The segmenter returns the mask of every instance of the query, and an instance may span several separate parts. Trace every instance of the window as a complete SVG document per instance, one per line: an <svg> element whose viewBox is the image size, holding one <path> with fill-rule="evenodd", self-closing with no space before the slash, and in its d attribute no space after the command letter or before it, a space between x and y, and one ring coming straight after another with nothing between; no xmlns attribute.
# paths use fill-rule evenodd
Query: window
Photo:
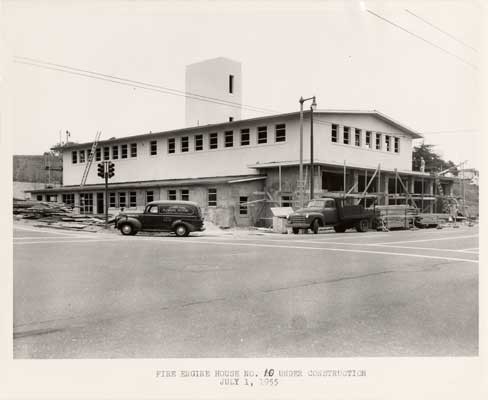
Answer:
<svg viewBox="0 0 488 400"><path fill-rule="evenodd" d="M365 140L366 142L366 146L370 148L372 147L371 139L372 133L371 131L366 131L366 136Z"/></svg>
<svg viewBox="0 0 488 400"><path fill-rule="evenodd" d="M326 200L324 204L324 208L336 208L336 206L334 200Z"/></svg>
<svg viewBox="0 0 488 400"><path fill-rule="evenodd" d="M391 137L389 135L385 135L386 151L389 152L391 151Z"/></svg>
<svg viewBox="0 0 488 400"><path fill-rule="evenodd" d="M153 214L158 214L158 207L157 205L153 205L148 208L147 212Z"/></svg>
<svg viewBox="0 0 488 400"><path fill-rule="evenodd" d="M168 200L175 200L177 199L176 195L176 191L175 189L172 189L168 190Z"/></svg>
<svg viewBox="0 0 488 400"><path fill-rule="evenodd" d="M265 126L260 126L262 127L258 127L258 144L263 144L267 143L267 127Z"/></svg>
<svg viewBox="0 0 488 400"><path fill-rule="evenodd" d="M43 200L43 196L41 195L37 195L36 197L37 201L42 201Z"/></svg>
<svg viewBox="0 0 488 400"><path fill-rule="evenodd" d="M137 193L135 192L129 192L129 207L136 207L137 205Z"/></svg>
<svg viewBox="0 0 488 400"><path fill-rule="evenodd" d="M122 159L126 159L128 155L128 148L127 144L123 144L122 146L121 144L121 157Z"/></svg>
<svg viewBox="0 0 488 400"><path fill-rule="evenodd" d="M355 146L361 146L361 129L356 128L355 131Z"/></svg>
<svg viewBox="0 0 488 400"><path fill-rule="evenodd" d="M181 152L188 152L189 150L189 138L187 137L181 137Z"/></svg>
<svg viewBox="0 0 488 400"><path fill-rule="evenodd" d="M381 136L383 136L379 133L376 133L376 139L375 146L376 150L381 150L381 138L382 140Z"/></svg>
<svg viewBox="0 0 488 400"><path fill-rule="evenodd" d="M215 188L209 188L208 191L208 206L211 207L216 207L217 205L217 189Z"/></svg>
<svg viewBox="0 0 488 400"><path fill-rule="evenodd" d="M248 207L247 203L248 201L248 197L246 196L240 196L239 199L239 215L242 216L247 216L248 214Z"/></svg>
<svg viewBox="0 0 488 400"><path fill-rule="evenodd" d="M229 75L229 93L231 93L232 95L234 88L234 77L233 75Z"/></svg>
<svg viewBox="0 0 488 400"><path fill-rule="evenodd" d="M291 195L282 195L281 198L281 206L284 207L292 207L293 204L292 197Z"/></svg>
<svg viewBox="0 0 488 400"><path fill-rule="evenodd" d="M157 155L157 141L155 140L151 141L150 142L150 155Z"/></svg>
<svg viewBox="0 0 488 400"><path fill-rule="evenodd" d="M85 150L81 150L79 153L79 161L80 163L84 163L85 161Z"/></svg>
<svg viewBox="0 0 488 400"><path fill-rule="evenodd" d="M344 125L343 132L343 143L345 144L349 144L349 140L350 128L345 126Z"/></svg>
<svg viewBox="0 0 488 400"><path fill-rule="evenodd" d="M275 126L275 142L282 142L286 141L286 125L284 124L279 124Z"/></svg>
<svg viewBox="0 0 488 400"><path fill-rule="evenodd" d="M400 149L400 138L396 137L394 137L394 151L395 153L399 153Z"/></svg>
<svg viewBox="0 0 488 400"><path fill-rule="evenodd" d="M233 147L233 140L234 134L233 136L233 131L226 131L224 135L225 141L224 145L226 148L229 147Z"/></svg>
<svg viewBox="0 0 488 400"><path fill-rule="evenodd" d="M97 147L96 149L95 156L95 160L97 161L101 161L101 148Z"/></svg>
<svg viewBox="0 0 488 400"><path fill-rule="evenodd" d="M154 192L152 191L146 191L146 203L150 203L150 202L154 201Z"/></svg>
<svg viewBox="0 0 488 400"><path fill-rule="evenodd" d="M110 148L108 147L104 147L103 150L103 159L105 160L109 160L110 158Z"/></svg>
<svg viewBox="0 0 488 400"><path fill-rule="evenodd" d="M114 192L110 192L109 195L109 207L114 208L116 207L116 193Z"/></svg>
<svg viewBox="0 0 488 400"><path fill-rule="evenodd" d="M119 192L118 195L119 204L119 208L123 208L127 206L126 201L126 193L124 192Z"/></svg>
<svg viewBox="0 0 488 400"><path fill-rule="evenodd" d="M131 151L131 157L137 157L137 143L131 143L130 147Z"/></svg>
<svg viewBox="0 0 488 400"><path fill-rule="evenodd" d="M77 163L77 157L78 159L77 154L78 154L77 151L72 151L72 163L75 164Z"/></svg>
<svg viewBox="0 0 488 400"><path fill-rule="evenodd" d="M240 135L241 135L240 141L240 145L242 146L246 146L250 144L250 136L249 129L247 128L245 129L241 129Z"/></svg>
<svg viewBox="0 0 488 400"><path fill-rule="evenodd" d="M199 151L203 150L203 135L196 135L194 139L195 143L195 151Z"/></svg>
<svg viewBox="0 0 488 400"><path fill-rule="evenodd" d="M332 124L331 133L331 140L332 142L337 143L338 141L338 125L336 124Z"/></svg>
<svg viewBox="0 0 488 400"><path fill-rule="evenodd" d="M210 143L209 145L210 149L217 149L218 147L218 134L216 133L211 133L210 136Z"/></svg>
<svg viewBox="0 0 488 400"><path fill-rule="evenodd" d="M93 193L80 193L80 214L89 214L93 213Z"/></svg>
<svg viewBox="0 0 488 400"><path fill-rule="evenodd" d="M181 189L180 192L180 197L182 201L189 201L189 190L187 189Z"/></svg>
<svg viewBox="0 0 488 400"><path fill-rule="evenodd" d="M229 122L233 122L234 121L234 117L229 117Z"/></svg>
<svg viewBox="0 0 488 400"><path fill-rule="evenodd" d="M74 207L74 194L72 193L70 194L63 194L62 197L62 202L67 205L71 207Z"/></svg>
<svg viewBox="0 0 488 400"><path fill-rule="evenodd" d="M173 154L171 153L175 153L175 138L169 138L168 141L168 153Z"/></svg>
<svg viewBox="0 0 488 400"><path fill-rule="evenodd" d="M119 150L118 152L118 146L112 146L112 159L118 159Z"/></svg>

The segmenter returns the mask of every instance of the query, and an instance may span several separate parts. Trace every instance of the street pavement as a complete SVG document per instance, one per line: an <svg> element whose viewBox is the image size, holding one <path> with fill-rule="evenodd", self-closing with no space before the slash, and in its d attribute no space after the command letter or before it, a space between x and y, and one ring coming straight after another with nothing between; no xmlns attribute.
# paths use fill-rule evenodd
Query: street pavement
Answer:
<svg viewBox="0 0 488 400"><path fill-rule="evenodd" d="M116 232L98 233L74 232L37 228L16 224L14 228L14 358L156 358L179 357L285 357L476 356L478 352L478 228L472 227L386 232L358 232L286 235L255 232L204 233L182 238L164 234L126 237Z"/></svg>

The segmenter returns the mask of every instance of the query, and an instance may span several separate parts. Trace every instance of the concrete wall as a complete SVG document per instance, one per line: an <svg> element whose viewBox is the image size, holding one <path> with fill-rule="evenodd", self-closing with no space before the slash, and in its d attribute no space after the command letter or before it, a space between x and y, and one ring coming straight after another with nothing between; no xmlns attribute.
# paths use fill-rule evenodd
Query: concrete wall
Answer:
<svg viewBox="0 0 488 400"><path fill-rule="evenodd" d="M46 188L44 183L29 182L24 182L14 181L13 184L13 197L17 199L32 199L30 198L36 199L36 196L31 196L31 194L26 192L26 190L33 190L42 189Z"/></svg>
<svg viewBox="0 0 488 400"><path fill-rule="evenodd" d="M48 166L60 168L63 164L63 160L61 156L54 156L45 154L47 155L13 155L13 181L20 182L56 183L62 183L62 171L51 171L51 174L49 178L49 172L44 168Z"/></svg>
<svg viewBox="0 0 488 400"><path fill-rule="evenodd" d="M240 63L226 58L217 58L189 65L186 68L186 92L222 100L229 102L240 104L242 103L242 76ZM202 101L187 96L186 101L186 127L225 122L231 117L235 120L241 119L241 108L224 105L209 101ZM229 93L229 75L234 75L233 93Z"/></svg>
<svg viewBox="0 0 488 400"><path fill-rule="evenodd" d="M154 180L194 178L256 174L256 169L248 167L258 163L281 162L299 162L299 119L295 116L290 117L279 116L260 121L242 121L226 125L217 131L204 127L196 128L184 133L163 135L148 135L147 139L137 139L138 149L137 158L120 159L120 146L123 142L117 143L119 150L119 159L115 161L115 175L111 182L126 182ZM314 126L314 159L318 162L335 163L342 165L345 159L349 167L360 166L375 169L379 162L383 169L411 170L411 139L392 126L375 117L366 115L334 115L317 113L317 120ZM400 138L400 153L360 148L352 144L347 145L331 142L331 126L329 121L354 127L375 132L387 132ZM71 164L71 151L67 150L63 155L65 185L79 185L86 163ZM304 163L310 162L310 125L307 113L304 123ZM286 124L286 142L275 143L275 126L282 123ZM257 130L258 126L267 126L268 136L268 144L257 144ZM239 146L240 130L244 128L250 128L250 146ZM102 183L102 179L97 176L96 162L94 161L86 184ZM228 130L234 130L234 148L224 148L224 133ZM218 134L219 145L218 149L209 150L209 135L212 131ZM204 151L195 151L194 140L196 134L203 134ZM186 135L189 139L189 152L181 153L180 140ZM168 154L168 138L176 138L176 154ZM150 140L157 140L158 155L150 155ZM129 139L125 143L129 145L133 142Z"/></svg>

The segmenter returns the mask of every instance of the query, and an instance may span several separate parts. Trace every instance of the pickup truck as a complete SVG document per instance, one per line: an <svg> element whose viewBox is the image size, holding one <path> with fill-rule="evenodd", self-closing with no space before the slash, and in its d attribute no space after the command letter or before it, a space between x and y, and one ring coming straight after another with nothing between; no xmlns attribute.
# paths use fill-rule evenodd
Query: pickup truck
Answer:
<svg viewBox="0 0 488 400"><path fill-rule="evenodd" d="M327 198L312 199L305 208L299 209L288 216L288 225L291 226L294 234L298 234L300 229L311 229L316 235L320 227L333 226L335 232L345 232L346 229L355 227L358 232L365 232L371 227L375 214L375 210L364 209L363 205L346 205L344 197L333 198L325 197Z"/></svg>

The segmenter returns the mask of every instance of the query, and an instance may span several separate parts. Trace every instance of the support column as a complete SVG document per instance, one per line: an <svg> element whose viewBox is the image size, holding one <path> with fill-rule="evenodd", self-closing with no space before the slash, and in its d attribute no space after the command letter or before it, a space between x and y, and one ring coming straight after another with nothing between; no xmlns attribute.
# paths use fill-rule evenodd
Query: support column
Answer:
<svg viewBox="0 0 488 400"><path fill-rule="evenodd" d="M354 170L353 173L353 181L352 185L354 185L355 189L354 188L353 192L357 192L358 191L359 177L359 172L356 170ZM347 189L349 190L348 191L352 188L351 187Z"/></svg>

